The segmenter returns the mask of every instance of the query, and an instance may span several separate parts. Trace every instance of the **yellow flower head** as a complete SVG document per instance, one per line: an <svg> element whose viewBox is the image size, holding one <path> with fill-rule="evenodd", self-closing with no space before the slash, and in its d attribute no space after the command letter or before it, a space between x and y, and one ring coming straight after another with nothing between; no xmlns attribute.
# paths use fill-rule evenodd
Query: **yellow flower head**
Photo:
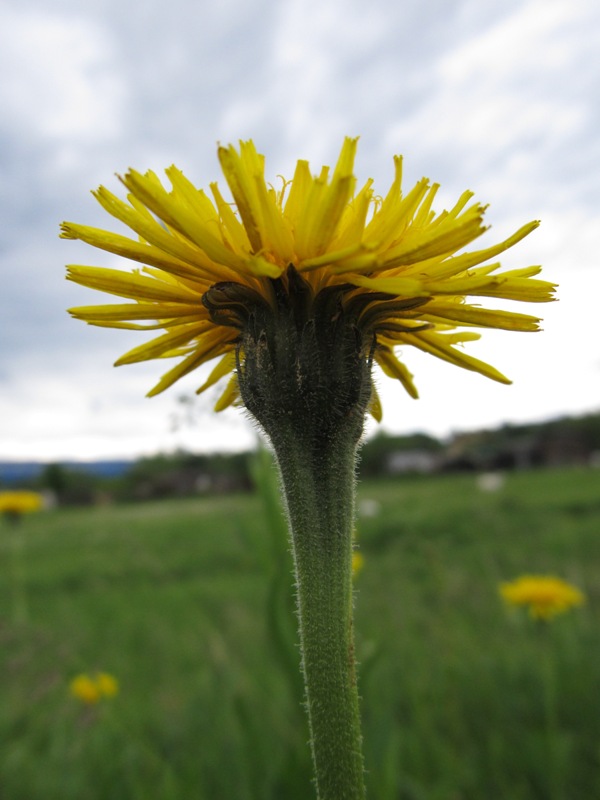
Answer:
<svg viewBox="0 0 600 800"><path fill-rule="evenodd" d="M88 705L94 705L104 698L110 698L115 696L119 690L118 680L113 676L107 673L97 673L93 675L82 673L73 678L70 684L70 690L71 694L82 702Z"/></svg>
<svg viewBox="0 0 600 800"><path fill-rule="evenodd" d="M218 158L234 202L227 202L216 183L210 184L210 195L198 189L173 165L165 171L172 186L165 188L155 173L130 171L120 179L128 193L125 202L102 186L93 194L106 211L134 232L136 238L68 222L62 225L62 237L80 240L143 265L131 272L88 266L68 266L68 280L127 299L127 303L73 308L72 315L93 325L164 332L120 357L116 365L167 357L178 361L148 394L155 395L206 362L219 359L198 393L229 375L230 380L215 409L220 410L239 399L240 390L235 372L244 366L243 330L253 325L253 308L281 308L284 299L303 320L325 317L333 324L340 314L353 318L352 324L371 345L363 356L376 362L386 375L398 379L412 397L418 397L410 372L396 355L396 347L408 345L503 383L510 383L504 375L455 346L479 338L475 328L498 328L517 331L537 331L539 318L506 310L486 309L467 301L468 297L537 302L549 301L555 285L538 279L539 265L501 272L494 258L533 231L539 223L531 221L503 242L480 250L463 251L486 230L483 223L484 207L466 190L451 209L436 213L432 209L438 186L423 178L406 195L402 191L402 158L395 157L395 177L385 197L376 196L370 179L358 192L353 171L357 139L346 138L334 170L324 167L314 176L305 160L298 161L293 178L277 189L265 181L264 160L251 141L218 149ZM382 415L376 395L372 395L370 410L377 419Z"/></svg>
<svg viewBox="0 0 600 800"><path fill-rule="evenodd" d="M17 490L13 491L4 491L0 492L0 513L18 516L22 514L34 512L42 509L44 504L44 499L42 495L32 491Z"/></svg>
<svg viewBox="0 0 600 800"><path fill-rule="evenodd" d="M117 679L109 673L99 672L96 676L96 684L102 696L109 698L113 697L118 693L119 687Z"/></svg>
<svg viewBox="0 0 600 800"><path fill-rule="evenodd" d="M364 565L364 556L358 551L354 550L352 553L352 574L354 578L361 572Z"/></svg>
<svg viewBox="0 0 600 800"><path fill-rule="evenodd" d="M528 607L532 618L547 620L574 607L584 604L584 596L580 590L561 579L555 576L523 575L515 580L501 584L500 591L503 598L509 604Z"/></svg>

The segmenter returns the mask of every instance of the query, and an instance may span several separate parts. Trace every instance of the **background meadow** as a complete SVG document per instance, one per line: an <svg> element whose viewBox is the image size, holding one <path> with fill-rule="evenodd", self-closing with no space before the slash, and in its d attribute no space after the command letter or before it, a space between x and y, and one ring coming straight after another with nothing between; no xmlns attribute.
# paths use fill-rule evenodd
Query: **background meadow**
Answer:
<svg viewBox="0 0 600 800"><path fill-rule="evenodd" d="M57 510L26 517L19 526L1 525L0 672L0 797L7 800L231 800L305 800L312 796L310 762L295 639L291 569L274 473L263 453L254 464L256 493ZM515 800L587 800L600 796L600 629L600 471L572 468L508 473L500 490L484 493L471 473L361 482L359 489L358 543L365 563L356 577L356 632L369 796L377 800L480 800L484 797ZM587 604L547 623L534 623L523 610L505 608L498 594L499 583L527 572L557 574L585 591ZM69 682L78 672L105 671L119 679L119 694L88 706L69 693Z"/></svg>

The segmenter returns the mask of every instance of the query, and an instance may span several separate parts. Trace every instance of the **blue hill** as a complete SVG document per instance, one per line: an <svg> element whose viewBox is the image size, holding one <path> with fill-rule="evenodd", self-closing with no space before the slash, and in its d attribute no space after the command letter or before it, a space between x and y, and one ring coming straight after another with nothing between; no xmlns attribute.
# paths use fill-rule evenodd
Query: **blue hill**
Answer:
<svg viewBox="0 0 600 800"><path fill-rule="evenodd" d="M83 472L99 477L117 477L122 475L136 462L128 460L105 460L101 461L85 462L70 461L60 462L60 466L69 470ZM48 465L42 462L22 462L0 461L0 482L9 484L33 479L39 476Z"/></svg>

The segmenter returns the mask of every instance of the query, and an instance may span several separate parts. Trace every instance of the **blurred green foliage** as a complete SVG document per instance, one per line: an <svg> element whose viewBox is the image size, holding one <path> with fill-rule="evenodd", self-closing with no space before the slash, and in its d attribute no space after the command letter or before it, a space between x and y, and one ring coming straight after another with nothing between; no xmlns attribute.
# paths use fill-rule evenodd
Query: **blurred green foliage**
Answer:
<svg viewBox="0 0 600 800"><path fill-rule="evenodd" d="M64 508L27 518L22 527L29 619L20 625L12 619L9 593L0 591L0 797L12 800L307 800L313 796L292 600L292 569L274 469L263 453L251 468L258 492L89 508ZM498 491L482 492L470 473L359 483L358 542L366 563L356 581L356 632L369 796L378 800L588 800L600 796L600 721L596 701L600 687L600 470L566 469L512 472ZM543 627L502 604L497 585L524 572L554 573L585 591L587 605ZM85 708L69 694L68 683L75 674L101 670L119 679L121 691L110 703ZM6 564L7 529L0 528L0 564Z"/></svg>

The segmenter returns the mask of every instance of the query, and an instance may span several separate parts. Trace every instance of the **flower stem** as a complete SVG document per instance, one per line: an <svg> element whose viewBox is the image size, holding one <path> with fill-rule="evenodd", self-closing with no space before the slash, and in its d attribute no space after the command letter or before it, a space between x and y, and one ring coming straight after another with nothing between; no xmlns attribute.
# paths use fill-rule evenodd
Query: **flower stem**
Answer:
<svg viewBox="0 0 600 800"><path fill-rule="evenodd" d="M301 652L318 800L362 800L365 796L352 621L352 580L351 567L356 455L372 390L371 372L374 337L364 336L358 322L363 308L343 301L347 286L332 284L315 295L314 289L290 264L284 278L272 281L270 302L257 301L237 285L219 284L203 297L205 304L215 316L225 312L238 321L241 332L237 347L238 383L242 400L273 445L280 470L288 513L295 568Z"/></svg>
<svg viewBox="0 0 600 800"><path fill-rule="evenodd" d="M278 460L289 517L296 581L300 638L313 759L319 800L360 800L365 797L361 732L355 666L352 614L352 580L351 565L355 483L356 439L345 428L327 441L316 441L310 436L299 436L297 427L278 426L278 433L271 436Z"/></svg>

